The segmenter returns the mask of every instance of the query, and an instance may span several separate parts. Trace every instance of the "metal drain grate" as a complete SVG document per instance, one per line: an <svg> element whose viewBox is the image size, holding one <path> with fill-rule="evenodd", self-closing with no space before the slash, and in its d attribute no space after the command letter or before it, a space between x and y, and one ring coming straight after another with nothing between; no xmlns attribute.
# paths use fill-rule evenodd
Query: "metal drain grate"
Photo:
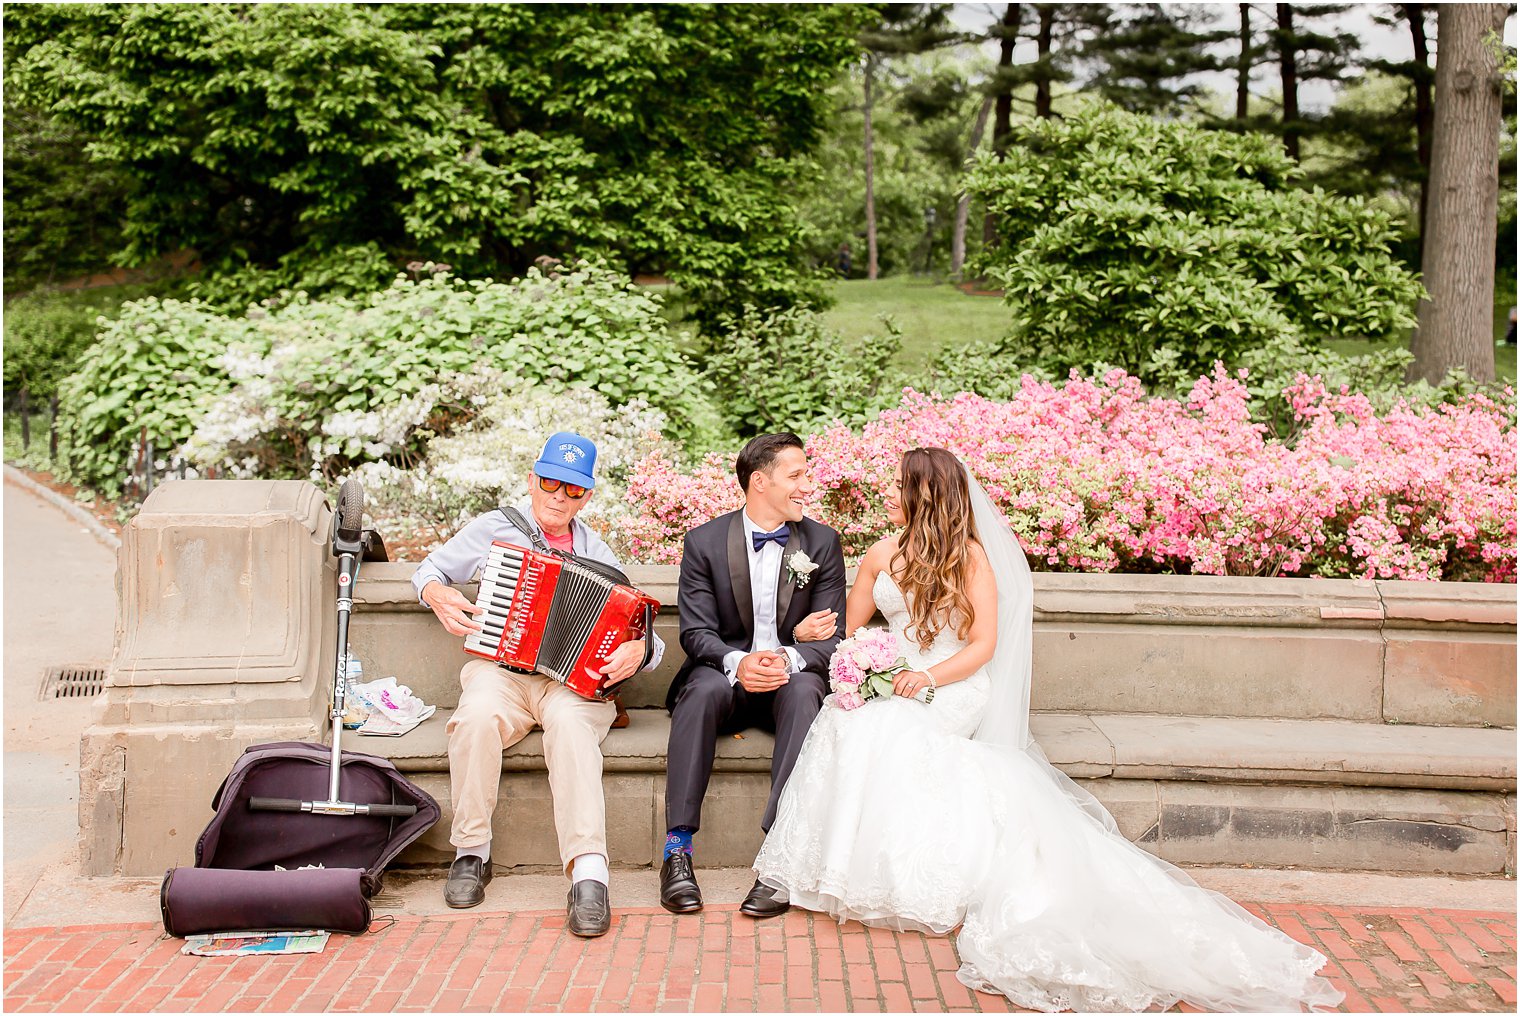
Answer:
<svg viewBox="0 0 1520 1016"><path fill-rule="evenodd" d="M383 891L371 897L370 902L373 909L399 909L404 907L404 899L399 893L388 891Z"/></svg>
<svg viewBox="0 0 1520 1016"><path fill-rule="evenodd" d="M76 699L94 697L102 691L106 675L106 667L99 665L77 665L73 666L47 668L39 692L39 700Z"/></svg>

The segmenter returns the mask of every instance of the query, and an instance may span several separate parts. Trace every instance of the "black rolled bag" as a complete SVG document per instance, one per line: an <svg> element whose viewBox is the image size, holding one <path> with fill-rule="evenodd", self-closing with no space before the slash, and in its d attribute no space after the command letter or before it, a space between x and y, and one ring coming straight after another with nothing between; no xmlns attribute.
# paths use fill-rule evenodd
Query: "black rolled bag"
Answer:
<svg viewBox="0 0 1520 1016"><path fill-rule="evenodd" d="M415 805L416 813L405 817L318 814L302 811L256 810L249 805L254 797L324 802L328 797L332 749L321 744L282 742L250 746L234 765L211 802L215 814L197 841L194 868L174 868L166 874L159 896L165 930L174 937L213 932L324 930L357 934L367 930L371 917L370 898L382 888L384 867L436 822L441 813L434 798L407 781L387 758L348 751L341 756L342 799L363 805Z"/></svg>
<svg viewBox="0 0 1520 1016"><path fill-rule="evenodd" d="M189 867L170 869L162 885L160 899L165 932L176 937L234 931L296 931L319 930L359 934L367 930L372 917L370 905L360 886L362 870L354 868L312 868L289 871L251 871Z"/></svg>

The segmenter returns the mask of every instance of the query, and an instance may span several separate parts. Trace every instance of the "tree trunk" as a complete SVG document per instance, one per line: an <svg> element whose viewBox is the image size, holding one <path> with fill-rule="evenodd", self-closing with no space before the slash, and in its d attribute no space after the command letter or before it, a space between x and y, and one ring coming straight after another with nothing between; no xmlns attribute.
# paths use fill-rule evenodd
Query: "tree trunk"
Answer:
<svg viewBox="0 0 1520 1016"><path fill-rule="evenodd" d="M1429 298L1420 304L1409 377L1437 383L1449 367L1462 366L1479 382L1494 379L1493 314L1498 174L1498 143L1502 122L1500 79L1494 48L1484 39L1488 31L1502 32L1508 5L1500 3L1440 4L1431 164L1428 192L1428 231L1423 248L1422 271Z"/></svg>
<svg viewBox="0 0 1520 1016"><path fill-rule="evenodd" d="M865 207L867 242L867 261L866 276L868 280L876 280L879 274L876 212L874 200L874 142L872 116L874 98L873 85L875 57L868 53L866 57L864 89L864 145L865 167Z"/></svg>
<svg viewBox="0 0 1520 1016"><path fill-rule="evenodd" d="M952 237L951 274L958 279L964 266L966 251L966 238L969 215L970 194L964 191L957 201ZM968 157L975 153L980 144L993 103L992 97L987 95L982 102L975 121L968 146Z"/></svg>
<svg viewBox="0 0 1520 1016"><path fill-rule="evenodd" d="M1299 134L1300 130L1297 87L1296 44L1293 38L1293 15L1291 4L1277 4L1278 41L1282 92L1282 114L1283 142L1288 155L1297 162L1300 156Z"/></svg>
<svg viewBox="0 0 1520 1016"><path fill-rule="evenodd" d="M1011 128L1011 87L1008 81L1008 72L1013 64L1013 55L1021 18L1021 5L1017 3L1006 4L1004 15L995 34L1001 40L994 114L993 147L1000 161L1006 151L1007 137ZM983 219L983 242L989 244L996 238L995 218L989 213Z"/></svg>
<svg viewBox="0 0 1520 1016"><path fill-rule="evenodd" d="M1433 109L1429 69L1429 51L1424 19L1425 4L1401 4L1411 32L1415 60L1426 72L1417 71L1414 81L1415 97L1415 120L1418 158L1422 173L1419 202L1419 227L1422 257L1426 223L1431 153L1431 138L1433 123Z"/></svg>
<svg viewBox="0 0 1520 1016"><path fill-rule="evenodd" d="M1007 75L1013 64L1013 56L1021 19L1021 3L1007 4L997 32L1000 44L993 141L994 149L1000 159L1006 150L1007 136L1011 128L1011 89Z"/></svg>
<svg viewBox="0 0 1520 1016"><path fill-rule="evenodd" d="M1040 71L1036 81L1035 113L1038 118L1052 118L1052 74L1048 63L1050 56L1054 15L1053 5L1048 4L1038 5L1037 58L1039 62Z"/></svg>
<svg viewBox="0 0 1520 1016"><path fill-rule="evenodd" d="M1251 5L1247 3L1238 4L1240 25L1239 35L1240 41L1240 52L1237 73L1237 86L1235 119L1244 123L1248 115L1249 79L1252 67L1252 56L1250 18Z"/></svg>

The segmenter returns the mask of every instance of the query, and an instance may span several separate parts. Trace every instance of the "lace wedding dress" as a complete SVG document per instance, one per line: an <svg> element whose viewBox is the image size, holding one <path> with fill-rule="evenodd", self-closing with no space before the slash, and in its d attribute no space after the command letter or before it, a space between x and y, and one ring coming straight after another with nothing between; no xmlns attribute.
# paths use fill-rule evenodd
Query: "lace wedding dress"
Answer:
<svg viewBox="0 0 1520 1016"><path fill-rule="evenodd" d="M894 696L847 711L825 704L807 737L755 866L761 881L788 892L793 905L872 925L944 935L959 926L960 981L977 990L1001 993L1020 1006L1043 1011L1137 1011L1186 1001L1201 1008L1230 1011L1284 1011L1339 1004L1342 994L1316 975L1325 957L1270 927L1220 894L1201 888L1179 870L1129 843L1098 802L1049 765L1033 744L1025 750L971 739L987 707L992 679L986 670L939 689L931 705ZM947 659L965 645L944 630L926 651L905 636L908 607L893 579L883 571L873 587L875 602L903 646L910 669L921 670Z"/></svg>

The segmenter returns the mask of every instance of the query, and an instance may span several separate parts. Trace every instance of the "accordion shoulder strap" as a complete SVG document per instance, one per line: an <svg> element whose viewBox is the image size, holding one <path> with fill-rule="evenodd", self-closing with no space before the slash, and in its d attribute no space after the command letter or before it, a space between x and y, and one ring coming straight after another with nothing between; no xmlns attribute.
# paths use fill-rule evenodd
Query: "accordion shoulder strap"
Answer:
<svg viewBox="0 0 1520 1016"><path fill-rule="evenodd" d="M532 525L515 507L505 506L498 508L512 524L531 539L536 549L543 553L549 553L573 562L581 567L599 574L611 581L621 585L631 585L626 574L614 566L579 555L555 550L549 546L538 529Z"/></svg>
<svg viewBox="0 0 1520 1016"><path fill-rule="evenodd" d="M499 509L507 519L511 523L531 540L535 548L541 552L548 553L553 552L538 529L529 522L517 508L510 506L503 506Z"/></svg>

